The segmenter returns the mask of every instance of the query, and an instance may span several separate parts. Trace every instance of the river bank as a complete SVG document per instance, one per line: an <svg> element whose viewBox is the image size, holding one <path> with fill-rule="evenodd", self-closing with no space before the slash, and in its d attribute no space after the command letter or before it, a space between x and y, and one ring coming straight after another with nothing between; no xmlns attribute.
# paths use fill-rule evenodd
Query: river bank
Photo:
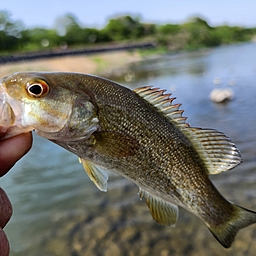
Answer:
<svg viewBox="0 0 256 256"><path fill-rule="evenodd" d="M133 62L141 61L144 57L137 51L119 51L117 52L111 52L88 55L71 56L54 58L52 59L44 59L29 61L25 61L13 63L2 65L0 65L0 77L2 77L15 72L24 71L51 71L74 72L90 73L92 74L109 76L114 69L118 69L122 66L130 64Z"/></svg>

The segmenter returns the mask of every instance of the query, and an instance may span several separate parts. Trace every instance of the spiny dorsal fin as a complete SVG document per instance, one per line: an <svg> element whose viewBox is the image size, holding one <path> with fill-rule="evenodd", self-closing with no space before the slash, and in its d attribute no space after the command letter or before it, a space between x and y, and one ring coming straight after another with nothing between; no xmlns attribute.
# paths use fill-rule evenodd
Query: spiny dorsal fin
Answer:
<svg viewBox="0 0 256 256"><path fill-rule="evenodd" d="M144 198L146 199L146 202L150 210L152 216L155 221L159 224L165 226L173 226L175 225L178 218L178 206L164 200L154 195L153 195L146 191L141 188L139 188L139 194L141 199Z"/></svg>
<svg viewBox="0 0 256 256"><path fill-rule="evenodd" d="M139 96L146 100L160 111L169 121L177 126L180 130L191 142L199 154L201 158L204 162L208 170L208 174L217 174L224 171L230 170L236 166L242 161L241 156L238 150L235 145L231 142L229 138L222 133L212 129L192 128L189 124L185 122L187 118L182 116L184 111L179 109L182 104L173 104L173 100L176 98L170 98L171 94L165 93L165 90L160 89L149 86L144 86L146 87L141 87L134 90Z"/></svg>
<svg viewBox="0 0 256 256"><path fill-rule="evenodd" d="M98 188L100 190L106 192L107 190L108 176L107 172L102 169L96 165L90 162L85 159L79 158L79 162L82 163L83 166L86 172L89 177L94 183Z"/></svg>
<svg viewBox="0 0 256 256"><path fill-rule="evenodd" d="M150 86L144 86L146 87L141 87L134 90L138 95L146 100L153 105L169 119L169 121L173 122L177 125L181 127L189 127L189 124L185 122L187 118L182 116L183 111L178 108L182 105L180 104L175 104L171 103L177 98L170 98L171 94L167 93L164 92L167 90L163 90L158 88L154 88Z"/></svg>

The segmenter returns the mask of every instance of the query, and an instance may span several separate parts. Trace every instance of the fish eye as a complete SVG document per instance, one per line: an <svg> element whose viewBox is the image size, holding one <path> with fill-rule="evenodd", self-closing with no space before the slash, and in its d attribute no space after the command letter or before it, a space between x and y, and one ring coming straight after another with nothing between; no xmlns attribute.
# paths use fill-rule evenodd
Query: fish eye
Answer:
<svg viewBox="0 0 256 256"><path fill-rule="evenodd" d="M45 96L49 92L49 88L48 84L44 81L41 80L33 83L28 83L26 89L30 96L38 98L41 97Z"/></svg>

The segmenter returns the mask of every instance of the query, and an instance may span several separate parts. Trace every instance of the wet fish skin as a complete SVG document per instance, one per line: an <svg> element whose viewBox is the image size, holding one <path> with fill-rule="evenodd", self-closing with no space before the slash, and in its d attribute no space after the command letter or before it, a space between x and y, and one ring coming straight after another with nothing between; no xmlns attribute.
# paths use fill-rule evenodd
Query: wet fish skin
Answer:
<svg viewBox="0 0 256 256"><path fill-rule="evenodd" d="M173 103L173 98L163 90L149 87L143 87L132 91L114 82L95 76L73 73L44 73L31 72L15 74L1 80L0 99L4 94L10 108L15 103L22 101L19 112L16 105L12 111L12 124L11 128L5 127L8 131L23 132L18 122L20 131L13 127L17 124L13 117L21 113L26 103L30 108L31 112L36 111L40 113L43 107L43 113L39 119L34 118L32 123L24 116L18 120L25 118L24 131L35 128L39 135L49 139L79 156L80 160L89 176L96 186L103 191L107 190L107 175L104 169L113 171L131 180L140 187L140 197L145 197L153 218L160 224L170 226L174 225L178 216L178 206L183 207L202 219L219 242L225 247L230 247L238 230L256 222L256 213L238 206L227 201L218 191L207 176L211 174L216 174L233 168L241 162L241 156L233 143L223 134L215 130L195 128L191 127L186 123L178 104ZM49 93L41 98L31 98L27 91L27 84L32 84L43 80L49 87ZM47 111L50 116L49 130L47 130ZM60 104L59 113L55 111L57 106L56 101ZM6 124L6 113L4 109L5 119ZM10 132L11 136L15 133Z"/></svg>

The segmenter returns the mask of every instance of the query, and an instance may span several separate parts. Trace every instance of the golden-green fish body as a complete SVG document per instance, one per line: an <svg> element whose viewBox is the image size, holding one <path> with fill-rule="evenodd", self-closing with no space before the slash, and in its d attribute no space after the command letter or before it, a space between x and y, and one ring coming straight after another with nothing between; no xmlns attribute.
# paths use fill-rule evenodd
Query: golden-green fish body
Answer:
<svg viewBox="0 0 256 256"><path fill-rule="evenodd" d="M90 75L73 73L51 73L29 72L15 74L2 79L0 87L0 132L4 133L3 139L20 133L35 129L38 134L56 143L77 155L90 178L100 190L106 191L108 178L105 169L119 174L129 179L139 186L141 198L145 197L152 216L160 225L174 226L178 217L178 206L185 208L203 220L216 238L225 247L230 247L238 230L256 222L256 213L238 206L227 201L214 186L208 177L209 174L216 174L233 168L241 162L241 156L234 144L222 133L212 129L203 129L190 127L182 115L183 111L179 109L180 104L173 104L173 98L163 90L150 87L142 87L133 91L109 80Z"/></svg>

